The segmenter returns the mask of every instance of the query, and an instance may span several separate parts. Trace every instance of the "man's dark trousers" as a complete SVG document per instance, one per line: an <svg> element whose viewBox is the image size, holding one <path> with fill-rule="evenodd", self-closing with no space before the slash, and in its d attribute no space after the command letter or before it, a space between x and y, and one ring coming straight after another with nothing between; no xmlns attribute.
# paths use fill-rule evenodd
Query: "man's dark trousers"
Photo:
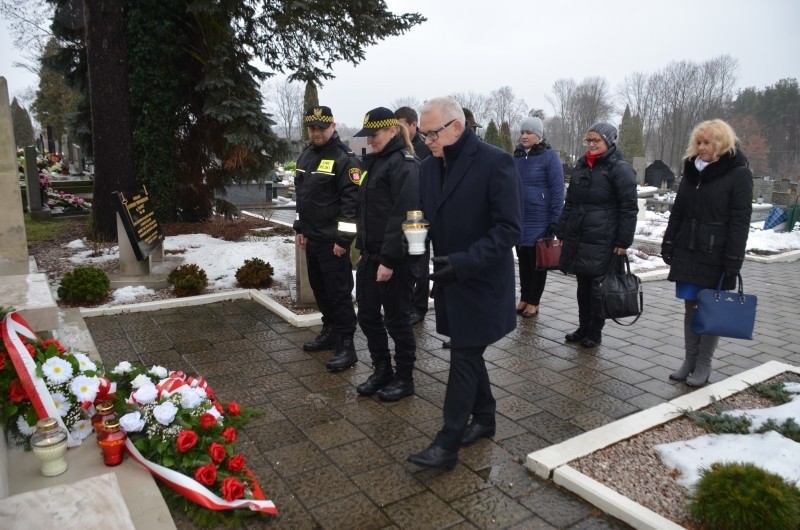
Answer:
<svg viewBox="0 0 800 530"><path fill-rule="evenodd" d="M450 367L443 409L444 425L437 435L435 441L436 445L448 451L456 451L460 449L464 431L468 424L471 415L475 423L488 426L495 425L496 402L491 391L489 376L483 356L486 346L455 348L451 349Z"/></svg>
<svg viewBox="0 0 800 530"><path fill-rule="evenodd" d="M328 326L338 336L352 336L356 327L356 318L352 300L353 280L349 251L340 257L335 256L333 252L334 242L308 239L306 246L306 253L309 282L313 291L318 306L322 314L323 325Z"/></svg>

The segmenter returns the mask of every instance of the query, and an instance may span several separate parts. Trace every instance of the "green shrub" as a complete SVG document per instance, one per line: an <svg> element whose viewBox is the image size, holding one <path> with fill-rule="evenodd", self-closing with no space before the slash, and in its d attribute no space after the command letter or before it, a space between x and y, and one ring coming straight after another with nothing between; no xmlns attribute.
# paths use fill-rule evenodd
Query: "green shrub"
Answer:
<svg viewBox="0 0 800 530"><path fill-rule="evenodd" d="M173 284L174 292L178 297L192 296L199 294L208 286L208 280L205 271L195 264L182 265L171 271L167 278L168 283Z"/></svg>
<svg viewBox="0 0 800 530"><path fill-rule="evenodd" d="M110 282L108 277L103 270L96 267L88 266L76 267L72 272L65 274L61 281L57 291L59 298L67 302L78 304L87 303L92 304L100 302L104 300L108 297L110 289Z"/></svg>
<svg viewBox="0 0 800 530"><path fill-rule="evenodd" d="M237 282L241 287L248 288L266 288L272 285L274 270L271 265L258 258L253 258L249 260L245 260L244 265L237 270L236 275Z"/></svg>
<svg viewBox="0 0 800 530"><path fill-rule="evenodd" d="M689 507L689 513L708 528L732 530L761 528L795 530L800 528L800 490L787 482L781 477L748 463L714 463L711 467L702 469L700 479Z"/></svg>

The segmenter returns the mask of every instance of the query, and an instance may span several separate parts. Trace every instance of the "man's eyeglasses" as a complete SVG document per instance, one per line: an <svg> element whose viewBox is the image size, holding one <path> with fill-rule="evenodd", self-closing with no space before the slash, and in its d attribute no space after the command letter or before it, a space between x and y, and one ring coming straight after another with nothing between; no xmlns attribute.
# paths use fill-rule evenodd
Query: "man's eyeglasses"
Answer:
<svg viewBox="0 0 800 530"><path fill-rule="evenodd" d="M439 134L457 120L453 119L448 122L439 128L435 130L425 132L421 132L422 135L425 140L435 141L439 138Z"/></svg>
<svg viewBox="0 0 800 530"><path fill-rule="evenodd" d="M604 141L602 138L584 138L583 141L584 145L595 144L599 144Z"/></svg>

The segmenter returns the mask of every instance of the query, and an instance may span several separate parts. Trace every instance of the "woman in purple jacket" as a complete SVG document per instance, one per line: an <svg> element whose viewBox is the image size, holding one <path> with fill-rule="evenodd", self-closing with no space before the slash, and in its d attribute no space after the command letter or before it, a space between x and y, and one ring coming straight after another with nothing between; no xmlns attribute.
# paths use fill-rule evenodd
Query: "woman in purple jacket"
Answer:
<svg viewBox="0 0 800 530"><path fill-rule="evenodd" d="M523 218L521 239L516 249L518 258L521 296L516 311L522 317L529 318L538 315L540 302L547 278L547 270L536 270L535 244L537 239L553 235L564 205L564 180L562 164L557 154L546 141L543 136L543 121L537 117L526 117L520 125L521 140L514 153L514 161L520 175L523 198Z"/></svg>

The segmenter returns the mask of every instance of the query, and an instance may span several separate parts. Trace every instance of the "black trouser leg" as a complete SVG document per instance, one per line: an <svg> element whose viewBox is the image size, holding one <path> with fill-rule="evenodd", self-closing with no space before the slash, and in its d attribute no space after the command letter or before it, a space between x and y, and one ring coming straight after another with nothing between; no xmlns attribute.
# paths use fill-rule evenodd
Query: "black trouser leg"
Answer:
<svg viewBox="0 0 800 530"><path fill-rule="evenodd" d="M367 338L368 346L373 363L390 361L388 338L390 334L395 344L395 360L398 376L411 378L415 360L416 342L410 322L410 309L413 278L407 264L400 265L393 270L392 278L385 282L376 282L379 261L366 256L360 261L357 272L357 286L358 320L360 326Z"/></svg>
<svg viewBox="0 0 800 530"><path fill-rule="evenodd" d="M426 250L423 256L421 256L417 262L411 265L411 272L414 278L414 284L412 300L412 309L417 315L422 316L427 315L430 292L429 277L430 247L426 244Z"/></svg>
<svg viewBox="0 0 800 530"><path fill-rule="evenodd" d="M443 410L444 425L437 435L435 441L436 445L448 451L459 451L463 434L471 415L475 422L485 425L495 425L496 403L491 391L489 377L483 356L486 346L466 348L452 348L451 353L451 360Z"/></svg>
<svg viewBox="0 0 800 530"><path fill-rule="evenodd" d="M605 324L605 318L596 312L597 308L593 307L592 300L592 296L593 276L581 275L576 275L578 286L577 295L579 310L579 315L580 327L586 336L595 341L601 339L602 331Z"/></svg>
<svg viewBox="0 0 800 530"><path fill-rule="evenodd" d="M525 303L532 304L531 295L532 274L535 266L535 249L532 247L517 246L516 249L517 253L520 283L520 301Z"/></svg>
<svg viewBox="0 0 800 530"><path fill-rule="evenodd" d="M348 252L339 258L333 254L333 242L309 241L306 250L309 280L322 316L323 325L330 325L333 332L340 336L352 336L356 327L356 316L352 301L353 279L350 258Z"/></svg>

